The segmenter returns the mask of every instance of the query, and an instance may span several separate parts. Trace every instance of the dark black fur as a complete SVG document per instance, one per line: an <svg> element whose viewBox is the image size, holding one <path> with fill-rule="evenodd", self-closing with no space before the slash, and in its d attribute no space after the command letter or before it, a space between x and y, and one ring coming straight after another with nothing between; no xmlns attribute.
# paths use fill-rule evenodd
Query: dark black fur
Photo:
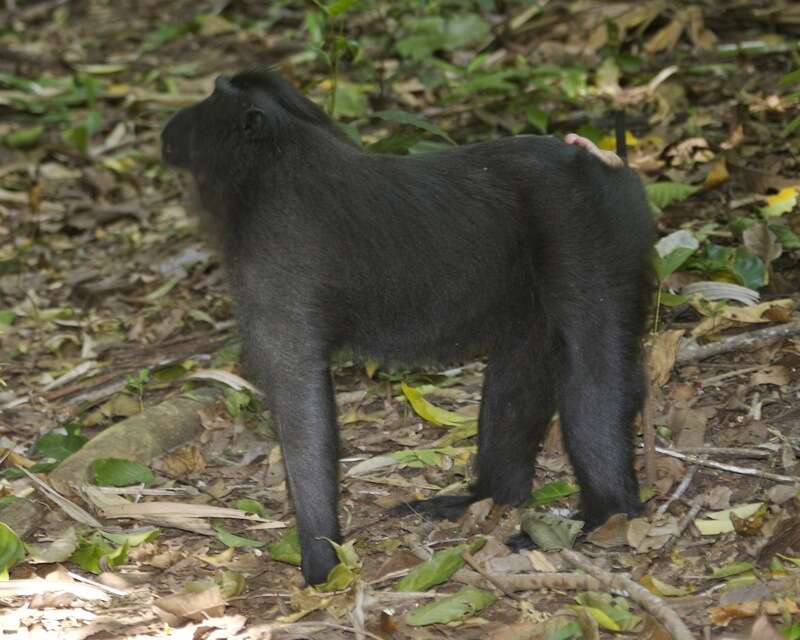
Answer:
<svg viewBox="0 0 800 640"><path fill-rule="evenodd" d="M632 461L632 423L644 396L639 350L650 290L651 219L639 178L628 168L610 168L583 149L549 137L520 136L454 148L442 152L404 157L364 153L344 140L325 113L273 73L247 72L228 80L220 78L211 97L176 114L162 134L165 161L190 170L223 256L237 310L247 371L265 394L279 430L301 539L303 572L309 583L321 583L337 560L324 537L339 541L337 427L329 364L330 353L347 345L384 363L452 361L481 350L489 354L480 417L476 494L514 505L529 496L536 453L554 411L559 410L566 445L582 490L582 502L588 525L594 527L616 512L635 513L641 509Z"/></svg>

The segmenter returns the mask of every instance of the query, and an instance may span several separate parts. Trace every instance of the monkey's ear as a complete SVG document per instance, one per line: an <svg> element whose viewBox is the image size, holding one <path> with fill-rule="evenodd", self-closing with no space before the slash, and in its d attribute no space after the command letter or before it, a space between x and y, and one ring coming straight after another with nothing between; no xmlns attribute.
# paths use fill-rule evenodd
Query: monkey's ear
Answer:
<svg viewBox="0 0 800 640"><path fill-rule="evenodd" d="M265 113L261 109L255 108L249 108L244 115L244 127L246 134L254 133L260 129L261 129L265 121Z"/></svg>

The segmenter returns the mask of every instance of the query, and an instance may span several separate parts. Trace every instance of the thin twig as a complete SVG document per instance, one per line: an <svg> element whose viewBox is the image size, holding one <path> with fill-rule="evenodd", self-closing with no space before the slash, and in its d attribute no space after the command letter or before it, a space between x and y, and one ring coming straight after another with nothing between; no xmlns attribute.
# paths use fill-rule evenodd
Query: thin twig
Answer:
<svg viewBox="0 0 800 640"><path fill-rule="evenodd" d="M676 532L664 545L661 551L663 555L669 555L678 540L693 521L701 509L702 505L698 502L695 502L680 523Z"/></svg>
<svg viewBox="0 0 800 640"><path fill-rule="evenodd" d="M732 457L760 459L768 458L774 453L765 449L751 448L721 447L700 446L702 447L677 447L672 450L689 455L716 455Z"/></svg>
<svg viewBox="0 0 800 640"><path fill-rule="evenodd" d="M727 464L704 459L700 457L684 454L674 450L656 446L655 449L659 453L687 461L694 464L745 475L764 478L778 482L793 483L800 482L800 477L777 474L756 469Z"/></svg>
<svg viewBox="0 0 800 640"><path fill-rule="evenodd" d="M637 603L660 622L672 636L674 640L695 640L695 637L675 611L671 608L660 598L632 580L620 574L613 574L602 569L590 562L588 558L573 550L561 550L561 556L574 566L582 570L597 580L607 588L627 591L631 599Z"/></svg>
<svg viewBox="0 0 800 640"><path fill-rule="evenodd" d="M694 477L698 469L699 468L695 465L690 468L685 477L670 496L666 502L659 507L655 514L655 519L663 515L674 501L679 498L684 494Z"/></svg>

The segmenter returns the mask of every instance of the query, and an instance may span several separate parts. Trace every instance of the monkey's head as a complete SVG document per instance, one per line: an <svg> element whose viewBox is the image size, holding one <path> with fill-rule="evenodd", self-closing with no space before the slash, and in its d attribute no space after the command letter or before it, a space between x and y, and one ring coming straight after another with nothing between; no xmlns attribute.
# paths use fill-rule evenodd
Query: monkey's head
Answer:
<svg viewBox="0 0 800 640"><path fill-rule="evenodd" d="M161 134L162 158L167 164L194 172L202 170L220 161L228 162L232 159L231 152L244 154L247 145L257 142L264 137L266 116L266 97L236 86L222 75L216 79L214 91L208 98L181 110L171 118Z"/></svg>
<svg viewBox="0 0 800 640"><path fill-rule="evenodd" d="M163 160L170 165L191 171L196 177L211 170L230 172L241 166L251 166L254 158L267 159L263 156L271 150L282 147L282 142L293 140L299 126L311 126L336 132L335 125L322 110L274 73L266 70L240 72L230 80L223 76L216 78L213 93L207 98L178 112L167 124L161 135Z"/></svg>

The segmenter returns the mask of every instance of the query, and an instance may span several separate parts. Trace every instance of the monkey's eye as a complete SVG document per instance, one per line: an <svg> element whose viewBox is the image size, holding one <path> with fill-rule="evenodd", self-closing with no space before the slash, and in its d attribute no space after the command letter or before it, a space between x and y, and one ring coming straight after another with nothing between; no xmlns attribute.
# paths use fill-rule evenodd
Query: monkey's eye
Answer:
<svg viewBox="0 0 800 640"><path fill-rule="evenodd" d="M244 128L246 133L253 133L261 128L265 119L265 114L261 109L255 108L249 108L244 115Z"/></svg>

